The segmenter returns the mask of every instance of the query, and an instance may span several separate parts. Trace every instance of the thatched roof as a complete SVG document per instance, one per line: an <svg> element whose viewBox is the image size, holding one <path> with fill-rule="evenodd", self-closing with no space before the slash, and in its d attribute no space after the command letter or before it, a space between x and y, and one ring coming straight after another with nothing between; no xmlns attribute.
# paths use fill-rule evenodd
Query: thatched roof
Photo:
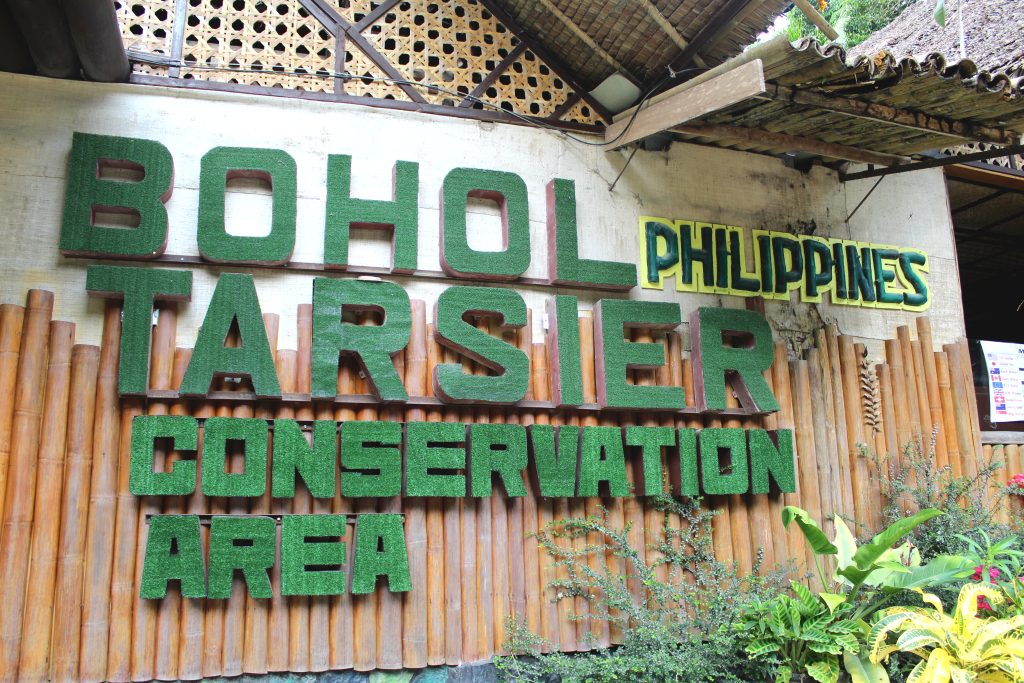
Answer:
<svg viewBox="0 0 1024 683"><path fill-rule="evenodd" d="M851 56L873 56L881 52L887 52L899 58L910 56L922 59L932 53L940 53L951 59L961 58L959 31L962 10L965 58L984 71L1008 73L1012 76L1024 76L1024 5L1018 0L951 0L946 3L946 27L941 27L932 19L933 1L919 0L907 8L896 20L851 50Z"/></svg>

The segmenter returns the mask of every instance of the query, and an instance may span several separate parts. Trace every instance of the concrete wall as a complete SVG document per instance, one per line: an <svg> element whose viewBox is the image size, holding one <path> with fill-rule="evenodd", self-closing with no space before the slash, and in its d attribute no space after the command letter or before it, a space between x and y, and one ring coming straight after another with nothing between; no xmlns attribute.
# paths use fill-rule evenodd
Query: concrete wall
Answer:
<svg viewBox="0 0 1024 683"><path fill-rule="evenodd" d="M665 153L638 152L612 192L607 188L626 162L626 152L607 152L553 132L532 128L294 99L52 80L0 73L0 229L2 236L0 302L21 302L28 287L50 288L57 292L55 318L78 322L78 341L93 343L99 341L102 304L84 293L86 260L62 258L57 248L68 156L73 131L156 139L169 147L175 162L174 192L167 204L170 222L169 254L195 255L200 158L217 145L282 148L297 160L299 194L295 261L322 262L327 154L342 153L353 155L353 195L368 198L390 198L391 165L398 159L420 162L419 268L438 271L438 198L443 176L460 165L514 171L528 183L533 259L528 276L546 275L544 186L554 176L576 181L582 257L638 261L637 227L639 215L700 219L742 226L874 241L924 249L931 259L932 316L937 344L963 336L963 319L950 218L941 171L926 171L886 178L848 222L847 217L875 181L840 184L833 172L817 167L807 174L785 168L776 158L676 143ZM875 350L873 341L893 336L895 326L910 323L914 314L839 306L792 304L770 301L766 309L777 335L800 347L820 321L837 321L841 332L862 337ZM295 305L311 301L311 274L255 270L263 310L281 314L281 345L295 347ZM243 186L228 193L228 230L246 232L268 225L269 197L257 187ZM192 346L220 267L196 267L192 303L183 307L178 344ZM742 298L636 289L629 296L681 302L684 317L698 305L744 306ZM476 248L494 248L501 244L496 212L483 205L470 208ZM354 242L351 263L386 265L385 243L368 235ZM431 302L447 283L395 277L412 295ZM518 286L530 307L539 312L552 287ZM581 297L581 308L589 308L596 296L585 291L565 290Z"/></svg>

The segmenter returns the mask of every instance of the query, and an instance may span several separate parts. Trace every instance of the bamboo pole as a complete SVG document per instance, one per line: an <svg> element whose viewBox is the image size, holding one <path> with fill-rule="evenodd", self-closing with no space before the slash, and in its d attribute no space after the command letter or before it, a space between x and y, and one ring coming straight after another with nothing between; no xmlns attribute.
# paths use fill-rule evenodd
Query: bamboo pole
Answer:
<svg viewBox="0 0 1024 683"><path fill-rule="evenodd" d="M227 606L225 600L206 598L202 604L203 615L202 664L202 672L204 679L220 675L223 669L226 640L226 616ZM216 496L207 498L208 512L212 515L223 515L228 513L228 500L222 497ZM213 408L215 416L219 418L233 417L231 403L223 402ZM210 529L207 524L202 526L204 553L209 557L210 541ZM220 391L232 391L233 387L224 377L215 384ZM232 465L231 444L228 444L225 456L225 467L230 470ZM229 346L237 343L236 337L230 334L226 342Z"/></svg>
<svg viewBox="0 0 1024 683"><path fill-rule="evenodd" d="M895 415L895 403L891 368L887 363L876 365L882 407L885 449L880 453L884 454L884 459L880 461L884 466L883 471L879 473L880 482L885 481L891 482L895 476L899 451L897 437L897 421ZM883 500L887 505L895 502L883 496Z"/></svg>
<svg viewBox="0 0 1024 683"><path fill-rule="evenodd" d="M783 494L782 505L799 505L806 492L801 486L800 475L801 459L809 457L800 450L795 420L793 380L790 373L790 365L785 344L777 341L774 348L774 360L772 369L775 394L780 406L777 425L781 429L792 429L794 438L794 463L796 492ZM802 541L796 534L788 533L782 525L781 510L773 510L773 515L778 518L772 521L777 536L780 528L784 539L787 556L798 568L803 563L805 550ZM779 560L779 551L775 558Z"/></svg>
<svg viewBox="0 0 1024 683"><path fill-rule="evenodd" d="M446 661L446 604L448 597L445 584L445 563L447 546L444 504L440 498L432 497L425 500L406 500L406 505L411 509L423 510L424 519L426 560L423 564L423 589L425 595L421 597L406 596L406 610L402 617L406 630L413 630L420 619L425 623L425 664L432 666L443 665ZM423 302L415 302L413 309L413 331L407 353L406 373L407 390L410 396L429 396L431 377L438 360L438 348L434 342L432 328L426 321L426 308ZM440 410L410 411L410 419L440 422ZM409 663L416 661L415 653L410 652L405 656ZM413 591L418 590L414 582Z"/></svg>
<svg viewBox="0 0 1024 683"><path fill-rule="evenodd" d="M394 635L403 633L403 595L392 592L382 585L377 591L377 668L393 670L402 668L404 640ZM377 508L380 513L399 514L403 513L403 502L400 494L377 501ZM381 410L379 419L391 422L400 422L403 417L402 409L388 404ZM404 349L393 357L398 377L403 378L405 374L406 355ZM422 631L416 635L425 651L425 633ZM407 518L405 530L407 544L409 530ZM421 528L424 521L421 513L418 522Z"/></svg>
<svg viewBox="0 0 1024 683"><path fill-rule="evenodd" d="M323 672L331 669L331 629L330 624L331 608L336 600L336 596L311 596L310 601L310 671ZM334 408L331 402L319 401L314 404L315 420L334 421ZM313 498L312 514L332 514L334 505L334 498ZM333 462L338 463L336 454ZM342 539L347 545L348 539ZM312 372L310 367L306 372ZM347 571L349 567L343 567Z"/></svg>
<svg viewBox="0 0 1024 683"><path fill-rule="evenodd" d="M1004 491L1009 484L1008 469L1008 458L1007 447L1001 444L990 446L984 444L985 454L985 464L997 463L1001 465L994 473L993 479L989 487L989 495L998 500L1000 492ZM997 522L1004 525L1010 525L1009 501L1000 501L1001 504L997 505L994 511L994 517Z"/></svg>
<svg viewBox="0 0 1024 683"><path fill-rule="evenodd" d="M25 312L22 306L11 304L1 304L0 309L0 515L3 515L7 478L11 448L11 441L17 379Z"/></svg>
<svg viewBox="0 0 1024 683"><path fill-rule="evenodd" d="M374 593L353 596L354 646L354 667L356 671L369 671L378 667L378 648L377 643L378 635L378 594ZM377 512L374 500L362 498L354 501L354 512L357 514ZM372 421L378 419L379 413L376 407L365 406L357 412L357 419L361 421ZM369 390L364 379L358 378L356 385L356 393L367 394ZM360 320L360 324L370 324L372 321L369 315L363 314ZM388 638L393 638L398 634L388 634Z"/></svg>
<svg viewBox="0 0 1024 683"><path fill-rule="evenodd" d="M403 597L402 623L403 627L402 660L407 667L418 669L426 666L431 655L443 661L443 636L443 621L428 618L432 610L444 611L442 572L443 556L441 546L431 536L432 529L428 529L426 500L409 498L403 501L408 555L412 590ZM423 301L414 299L411 304L412 321L410 339L406 351L405 373L404 380L407 393L411 396L425 396L427 387L426 311ZM427 415L423 409L411 409L406 412L407 422L423 421ZM440 589L441 595L431 595L431 588ZM436 586L429 585L431 576L435 579ZM439 526L440 519L431 519Z"/></svg>
<svg viewBox="0 0 1024 683"><path fill-rule="evenodd" d="M823 503L819 487L818 467L819 457L817 453L813 422L813 415L816 405L813 401L810 377L810 368L813 364L807 360L793 360L789 365L794 388L793 395L794 420L796 425L796 443L800 498L801 505L814 520L823 520ZM820 590L824 589L814 572L815 560L814 553L807 544L801 542L805 571L811 575L810 584ZM791 529L788 533L791 537L796 535L796 531Z"/></svg>
<svg viewBox="0 0 1024 683"><path fill-rule="evenodd" d="M897 331L898 348L900 353L901 370L903 374L902 378L905 389L905 397L910 423L912 438L918 453L924 453L924 424L921 420L921 414L917 389L912 347L908 326L898 326Z"/></svg>
<svg viewBox="0 0 1024 683"><path fill-rule="evenodd" d="M752 530L746 502L743 495L735 494L726 497L729 512L730 534L733 552L733 557L740 575L750 575L753 569L754 557ZM739 408L739 403L732 389L726 389L726 408ZM743 428L743 420L731 416L723 421L723 428ZM734 466L730 462L730 469Z"/></svg>
<svg viewBox="0 0 1024 683"><path fill-rule="evenodd" d="M51 639L49 670L49 678L54 681L75 680L78 676L78 668L85 551L85 532L87 524L93 451L92 445L98 368L100 360L99 348L92 346L77 346L73 351L73 360L67 429L66 462L61 506L59 512L59 535L56 585L53 600L54 610L52 628L47 630L45 636ZM27 671L34 672L34 666L28 666Z"/></svg>
<svg viewBox="0 0 1024 683"><path fill-rule="evenodd" d="M490 659L494 652L495 613L494 609L495 593L492 548L494 535L493 534L492 497L482 497L476 501L477 518L476 523L477 532L476 555L476 575L478 596L476 619L477 655L482 660ZM490 411L484 407L472 411L477 423L491 423ZM472 362L471 366L475 375L487 375L488 371L481 363ZM475 324L478 328L486 331L487 327L484 319L478 317Z"/></svg>
<svg viewBox="0 0 1024 683"><path fill-rule="evenodd" d="M117 386L121 327L120 315L121 309L117 301L109 301L105 311L96 404L96 423L93 444L94 449L86 548L86 567L81 640L79 678L83 681L99 681L106 675L109 610L114 539L110 532L114 528L119 444L119 403Z"/></svg>
<svg viewBox="0 0 1024 683"><path fill-rule="evenodd" d="M974 446L974 452L979 452L981 444L981 434L980 417L974 381L973 369L967 338L961 338L954 346L960 352L961 365L966 391L967 403Z"/></svg>
<svg viewBox="0 0 1024 683"><path fill-rule="evenodd" d="M970 394L973 394L973 384L967 385L966 378L959 346L955 344L947 344L943 347L948 359L951 382L951 396L953 405L955 426L958 442L958 449L961 455L962 475L969 477L976 477L979 469L977 461L982 452L975 449L974 429L972 424Z"/></svg>
<svg viewBox="0 0 1024 683"><path fill-rule="evenodd" d="M111 681L128 681L131 676L132 610L135 588L134 583L139 509L138 498L129 491L129 467L120 465L130 463L132 420L142 413L143 407L140 399L126 398L121 401L121 419L119 440L116 494L116 507L113 542L114 554L111 572L110 603L110 614L124 617L109 619L108 649L106 678Z"/></svg>
<svg viewBox="0 0 1024 683"><path fill-rule="evenodd" d="M3 503L3 523L0 538L0 574L3 578L3 598L0 602L0 672L14 673L18 667L28 557L35 490L37 461L45 393L47 389L47 358L53 300L52 293L33 289L28 293L14 397L14 411L10 441L10 456L6 479L6 493ZM64 327L60 336L61 352L70 351L72 329Z"/></svg>
<svg viewBox="0 0 1024 683"><path fill-rule="evenodd" d="M331 606L329 618L331 657L332 669L345 669L353 667L353 607L351 594L347 591L341 595L336 597ZM339 367L337 393L346 396L355 394L356 370L351 358L342 358ZM337 492L332 503L333 513L347 515L352 512L351 501L342 495L340 487L345 474L339 468L339 477L336 482ZM353 568L351 559L353 555L354 537L348 531L353 526L347 525L346 530L346 570L350 575ZM355 419L355 412L352 408L338 407L335 410L335 419L339 422L340 428L344 430L344 423Z"/></svg>
<svg viewBox="0 0 1024 683"><path fill-rule="evenodd" d="M582 362L582 384L584 401L588 403L596 403L596 380L593 318L589 310L584 315L578 316L578 331L580 342L580 355ZM577 642L588 643L593 639L599 648L607 648L611 643L609 624L606 620L593 621L589 619L579 621L578 625L583 627L583 632L577 631ZM612 498L605 501L597 496L583 500L586 517L599 517L601 513L600 509L603 504L609 512L609 517L621 515L625 516L630 503L624 503L621 498ZM644 512L637 496L630 495L629 499L634 507L630 511L639 522L638 529L641 536L644 532ZM591 552L587 558L588 568L599 576L607 560L606 556L600 558L596 552ZM583 545L603 544L604 540L598 533L579 538ZM599 420L592 415L586 415L580 420L582 429L599 425ZM627 461L627 472L631 485L635 485L636 479L632 469ZM597 601L605 597L604 592L596 590L591 591ZM588 616L590 612L590 604L584 601ZM583 638L584 634L591 636ZM613 513L614 507L617 514Z"/></svg>
<svg viewBox="0 0 1024 683"><path fill-rule="evenodd" d="M267 665L267 653L270 600L253 598L247 595L245 610L245 627L243 649L243 672L251 674L266 674L268 670ZM266 475L266 488L263 496L250 501L249 509L252 514L265 515L270 513L272 496L272 469L269 460ZM279 315L264 313L263 320L267 335L269 347L276 366L276 360L280 321ZM255 417L266 420L273 420L275 413L273 403L260 401L255 407ZM272 454L273 444L273 434L271 430L268 441L268 450Z"/></svg>
<svg viewBox="0 0 1024 683"><path fill-rule="evenodd" d="M172 590L158 604L158 612L156 633L155 678L162 680L173 680L178 678L178 659L180 646L182 601L180 591ZM191 356L190 350L177 348L174 352L170 386L175 389L179 388ZM186 501L184 496L174 496L165 501L165 511L169 514L181 514L185 511ZM170 405L169 412L173 415L189 415L187 402L179 400ZM171 452L165 464L170 467L176 459Z"/></svg>
<svg viewBox="0 0 1024 683"><path fill-rule="evenodd" d="M271 581L273 589L268 618L267 639L267 667L269 671L289 671L290 638L291 640L289 598L281 594L281 525L277 524L276 530L277 556L271 571ZM297 363L297 354L295 350L279 350L275 359L275 364L282 392L287 393L294 393ZM271 499L271 514L278 516L289 513L291 509L291 501L287 498ZM275 416L279 419L294 419L295 409L286 405L278 405Z"/></svg>
<svg viewBox="0 0 1024 683"><path fill-rule="evenodd" d="M10 592L7 601L23 601L24 608L19 651L18 676L20 680L46 680L55 575L59 515L51 513L54 505L60 502L64 464L74 325L66 322L53 322L50 326L48 362L43 417L38 452L38 462L33 464L35 482L23 481L19 484L13 475L7 482L13 486L35 486L31 499L26 492L22 496L26 505L31 500L32 508L27 511L15 506L18 494L9 495L5 498L15 516L4 518L4 550L23 555L14 567L5 558L0 563L5 569L5 589L24 583L24 591L19 595Z"/></svg>
<svg viewBox="0 0 1024 683"><path fill-rule="evenodd" d="M762 576L776 567L776 549L783 551L786 547L786 539L781 524L781 518L776 525L775 518L781 516L781 498L773 489L766 494L747 494L744 498L748 506L748 515L750 519L750 532L753 550L761 556L759 572ZM744 419L744 428L748 429L760 427L769 430L778 430L778 412L757 418L749 417ZM774 387L774 378L770 368L764 372L765 380L773 395L778 396Z"/></svg>
<svg viewBox="0 0 1024 683"><path fill-rule="evenodd" d="M858 522L870 527L871 523L870 476L866 459L861 452L861 448L868 445L864 430L863 403L860 384L860 367L853 339L846 335L842 335L837 338L842 375L841 379L847 436L846 452L851 478L855 517Z"/></svg>
<svg viewBox="0 0 1024 683"><path fill-rule="evenodd" d="M1010 444L1006 446L1007 478L1011 479L1024 473L1024 462L1021 457L1021 447L1017 444ZM1019 525L1024 518L1024 496L1016 495L1009 495L1009 517Z"/></svg>
<svg viewBox="0 0 1024 683"><path fill-rule="evenodd" d="M542 615L542 604L543 586L541 576L541 564L539 543L534 535L539 527L539 516L540 494L533 477L527 477L526 486L527 492L522 505L522 525L523 541L522 550L524 606L521 618L529 632L544 636L544 623ZM547 378L538 375L538 369L533 358L534 352L537 347L532 340L532 334L525 334L520 336L520 347L531 360L531 379L527 397L535 400L538 394L538 384ZM539 413L524 413L522 422L529 431L531 425L537 424Z"/></svg>
<svg viewBox="0 0 1024 683"><path fill-rule="evenodd" d="M837 328L834 323L827 326L824 336L828 349L827 355L828 367L823 378L832 393L831 416L834 429L835 449L837 466L836 470L839 475L839 501L841 506L838 511L848 519L854 519L856 515L854 500L854 487L850 456L846 406Z"/></svg>
<svg viewBox="0 0 1024 683"><path fill-rule="evenodd" d="M56 590L57 557L60 527L61 496L66 454L70 454L69 443L70 429L77 426L70 415L78 409L69 401L82 397L73 390L81 391L82 358L89 353L79 346L69 349L67 365L57 365L61 357L65 356L58 326L63 324L54 323L50 331L50 372L47 378L46 397L47 410L40 444L35 505L32 521L32 542L29 566L33 581L27 582L25 603L25 620L22 630L22 649L18 662L17 676L24 681L43 681L47 679L51 626L53 622L53 601Z"/></svg>
<svg viewBox="0 0 1024 683"><path fill-rule="evenodd" d="M288 667L290 671L309 671L311 639L310 628L310 598L306 596L291 596L287 598L289 617L289 650ZM297 308L297 347L295 373L293 382L294 392L308 395L310 388L310 375L312 344L312 306L308 304L299 304ZM295 494L291 501L291 512L295 514L309 514L312 510L312 497L306 486L296 486ZM311 405L303 404L295 409L295 420L312 420L314 416Z"/></svg>
<svg viewBox="0 0 1024 683"><path fill-rule="evenodd" d="M204 599L183 599L180 624L178 674L182 680L196 680L203 677L204 657L205 653L207 604ZM185 512L189 514L202 515L215 511L212 501L202 494L202 474L200 466L197 470L197 481L194 493L187 498ZM205 420L216 415L216 410L210 401L200 400L191 405L191 414L199 420ZM209 527L201 527L201 538L204 554L209 549ZM200 429L198 445L201 451L204 435L204 429Z"/></svg>
<svg viewBox="0 0 1024 683"><path fill-rule="evenodd" d="M557 578L554 563L550 555L540 547L535 539L531 543L537 547L538 569L537 600L539 608L540 634L544 640L543 651L555 650L559 649L560 640L559 611L551 584ZM535 400L550 401L549 376L545 344L537 342L532 345L532 383ZM538 490L537 494L537 523L535 528L539 531L544 529L554 520L554 504L551 499L541 497ZM540 412L535 415L535 423L541 425L552 424L551 415L547 412ZM531 553L530 539L526 550Z"/></svg>
<svg viewBox="0 0 1024 683"><path fill-rule="evenodd" d="M962 475L962 461L957 434L955 416L955 409L953 403L949 365L947 354L941 351L934 353L937 373L937 384L941 402L943 423L942 434L945 448L947 463L956 478Z"/></svg>
<svg viewBox="0 0 1024 683"><path fill-rule="evenodd" d="M893 404L896 428L896 450L893 454L893 461L895 474L902 475L906 466L905 459L905 450L914 446L915 437L905 379L903 355L899 339L885 340L886 357L892 386Z"/></svg>
<svg viewBox="0 0 1024 683"><path fill-rule="evenodd" d="M138 588L141 583L148 529L148 519L150 515L159 514L163 507L160 497L146 497L140 501L136 523L137 537L135 548L133 587L131 591L133 620L131 642L130 679L136 681L152 680L155 674L156 630L160 601L142 600ZM159 305L156 328L153 332L149 382L149 387L155 389L170 389L174 363L176 332L176 304ZM172 456L156 443L153 450L153 469L159 472L167 471L167 460ZM168 414L170 406L160 401L152 401L147 406L147 414L162 415Z"/></svg>
<svg viewBox="0 0 1024 683"><path fill-rule="evenodd" d="M827 347L823 342L819 347L808 350L807 355L811 396L818 397L812 405L818 407L811 414L817 466L818 490L821 498L822 514L820 521L822 528L830 538L834 533L834 524L830 516L842 514L841 491L841 476L838 470L838 455L834 438L834 415L832 411L832 390L827 387L829 367L827 356Z"/></svg>
<svg viewBox="0 0 1024 683"><path fill-rule="evenodd" d="M518 621L527 619L526 590L527 573L524 548L526 531L525 520L527 502L531 494L528 483L529 477L525 475L524 482L527 491L524 497L512 497L507 499L507 515L510 553L509 566L510 594L510 615ZM533 311L528 309L526 326L509 335L508 341L515 344L525 355L528 360L532 351L533 329ZM525 426L533 423L532 415L525 413L511 414L508 420ZM533 399L532 387L528 384L524 399ZM502 652L506 651L503 646Z"/></svg>
<svg viewBox="0 0 1024 683"><path fill-rule="evenodd" d="M944 399L939 388L937 360L936 360L930 319L925 316L919 316L915 321L922 354L922 363L924 368L931 424L940 429L936 441L935 457L937 465L940 469L949 465L949 460L947 446L945 420L943 407Z"/></svg>

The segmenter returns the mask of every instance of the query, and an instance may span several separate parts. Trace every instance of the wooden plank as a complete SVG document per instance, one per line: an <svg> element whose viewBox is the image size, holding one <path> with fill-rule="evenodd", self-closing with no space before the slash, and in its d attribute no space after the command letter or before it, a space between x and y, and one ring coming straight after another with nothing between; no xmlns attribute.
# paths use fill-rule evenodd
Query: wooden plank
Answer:
<svg viewBox="0 0 1024 683"><path fill-rule="evenodd" d="M637 111L635 107L620 114L605 130L605 143L619 148L653 134L672 129L677 126L760 95L766 91L762 60L753 60L719 76L690 87L685 83L672 90L670 95L652 104L646 103Z"/></svg>

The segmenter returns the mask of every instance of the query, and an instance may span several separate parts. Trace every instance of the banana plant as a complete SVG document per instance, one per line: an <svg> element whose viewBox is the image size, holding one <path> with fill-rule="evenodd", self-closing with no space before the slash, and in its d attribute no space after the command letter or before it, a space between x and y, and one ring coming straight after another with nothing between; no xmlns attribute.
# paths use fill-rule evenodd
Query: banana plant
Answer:
<svg viewBox="0 0 1024 683"><path fill-rule="evenodd" d="M979 683L1016 683L1024 680L1024 614L1002 619L992 618L981 612L980 604L999 606L1007 597L997 587L982 583L967 583L961 588L953 614L945 614L941 601L936 596L917 589L927 607L894 607L884 610L872 629L867 642L868 657L874 664L880 664L896 651L915 654L920 660L907 678L907 683L957 683L971 681ZM893 643L890 635L898 635Z"/></svg>

